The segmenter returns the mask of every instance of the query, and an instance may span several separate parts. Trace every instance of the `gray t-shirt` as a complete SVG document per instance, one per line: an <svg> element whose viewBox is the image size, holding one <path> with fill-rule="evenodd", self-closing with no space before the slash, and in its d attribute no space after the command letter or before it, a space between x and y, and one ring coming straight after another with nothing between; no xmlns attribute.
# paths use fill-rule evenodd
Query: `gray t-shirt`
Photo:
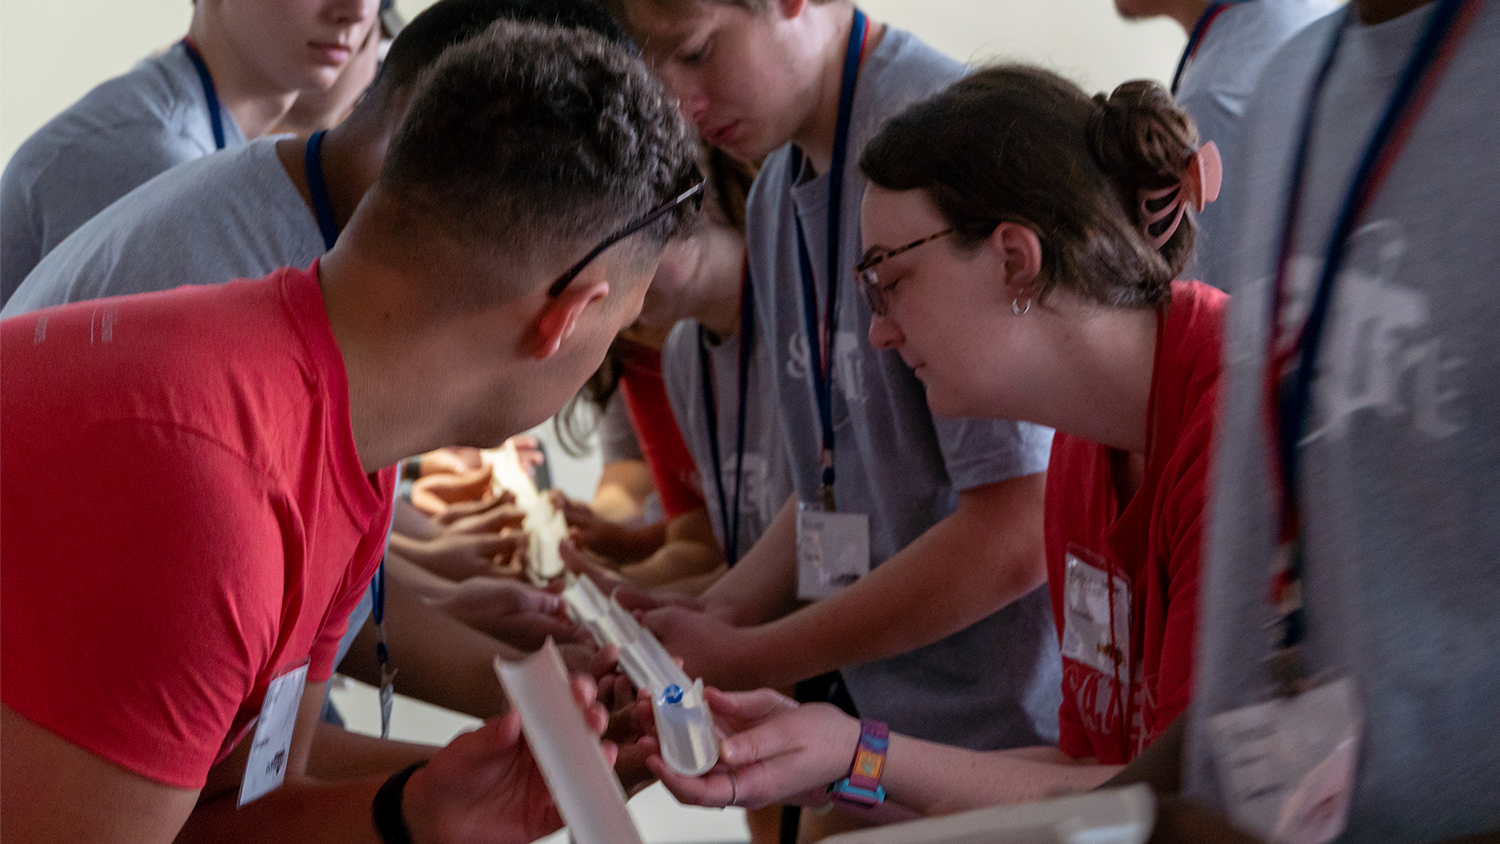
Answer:
<svg viewBox="0 0 1500 844"><path fill-rule="evenodd" d="M765 344L756 342L749 361L745 407L745 448L740 476L738 554L741 558L757 541L793 492L784 437L776 405L772 364ZM664 344L662 362L663 376L675 419L697 467L702 491L717 539L726 550L728 532L724 523L709 441L710 436L699 354L699 322L690 319L679 322ZM709 363L711 367L718 427L716 434L721 461L719 471L726 500L722 507L733 519L736 480L739 401L740 339L737 335L709 345Z"/></svg>
<svg viewBox="0 0 1500 844"><path fill-rule="evenodd" d="M243 277L258 278L281 266L305 267L326 250L315 218L277 158L274 139L268 138L176 167L138 187L84 224L41 261L0 313L5 318L43 307L70 302L168 289L186 284L215 284Z"/></svg>
<svg viewBox="0 0 1500 844"><path fill-rule="evenodd" d="M181 43L160 54L146 59L124 75L102 83L33 134L15 152L0 177L0 305L6 301L40 259L87 220L137 186L177 164L212 153L216 150L204 87ZM226 149L245 144L246 138L227 108L222 113Z"/></svg>
<svg viewBox="0 0 1500 844"><path fill-rule="evenodd" d="M1332 0L1258 0L1230 5L1215 18L1193 58L1184 68L1176 99L1194 120L1203 141L1215 141L1226 164L1220 198L1197 216L1199 230L1196 261L1184 274L1226 290L1227 253L1233 228L1228 218L1240 180L1250 178L1237 167L1241 117L1261 72L1274 52L1297 32L1335 8Z"/></svg>
<svg viewBox="0 0 1500 844"><path fill-rule="evenodd" d="M871 316L852 283L852 268L863 251L858 215L867 181L857 167L860 152L887 119L960 78L964 68L901 31L891 29L865 59L855 95L843 196L838 295L839 327L832 354L837 506L842 511L869 514L871 566L881 563L955 510L959 490L1044 471L1050 447L1051 429L1005 421L933 418L920 382L895 352L875 350L866 339ZM860 713L890 723L895 730L927 739L980 749L1020 746L1056 741L1060 686L1060 663L1047 590L1042 587L988 618L933 645L897 657L842 669ZM789 146L768 155L753 187L747 211L749 255L755 284L757 312L777 375L776 393L787 438L794 485L800 501L817 502L820 488L821 429L810 371L796 228L799 217L803 223L820 298L826 288L828 174L792 186ZM975 559L971 576L985 578L990 560Z"/></svg>
<svg viewBox="0 0 1500 844"><path fill-rule="evenodd" d="M0 313L0 317L11 317L54 304L165 290L185 285L218 284L241 278L260 278L283 266L305 267L327 250L315 218L275 154L275 138L267 138L175 167L136 188L83 225L43 259ZM336 661L341 661L372 608L367 594L349 618L349 628L339 646Z"/></svg>
<svg viewBox="0 0 1500 844"><path fill-rule="evenodd" d="M1301 455L1299 486L1304 503L1306 654L1311 672L1353 678L1363 707L1365 725L1350 824L1340 843L1437 840L1500 827L1500 742L1493 737L1500 708L1500 611L1500 348L1495 329L1500 310L1500 165L1493 150L1500 114L1500 3L1483 8L1354 234L1334 294ZM1306 90L1341 13L1311 26L1276 54L1246 115L1244 147L1256 179L1235 209L1241 220L1225 363L1225 394L1201 613L1200 648L1185 770L1188 793L1221 807L1226 801L1205 737L1204 718L1268 698L1268 580L1277 524L1262 400L1270 290ZM1350 22L1318 107L1296 238L1291 326L1301 325L1354 169L1431 10L1430 6L1374 27Z"/></svg>

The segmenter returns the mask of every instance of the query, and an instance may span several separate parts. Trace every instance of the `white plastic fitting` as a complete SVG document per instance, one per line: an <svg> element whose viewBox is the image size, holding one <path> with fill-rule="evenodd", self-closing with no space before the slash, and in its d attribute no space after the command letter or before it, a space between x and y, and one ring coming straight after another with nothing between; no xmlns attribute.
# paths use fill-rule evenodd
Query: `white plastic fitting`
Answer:
<svg viewBox="0 0 1500 844"><path fill-rule="evenodd" d="M620 649L619 664L634 684L650 693L662 757L671 769L686 776L698 776L710 770L718 761L719 749L711 712L704 699L702 681L689 678L650 631L643 627L612 598L606 598L590 579L570 574L561 596L571 617L587 630L601 647L613 645Z"/></svg>

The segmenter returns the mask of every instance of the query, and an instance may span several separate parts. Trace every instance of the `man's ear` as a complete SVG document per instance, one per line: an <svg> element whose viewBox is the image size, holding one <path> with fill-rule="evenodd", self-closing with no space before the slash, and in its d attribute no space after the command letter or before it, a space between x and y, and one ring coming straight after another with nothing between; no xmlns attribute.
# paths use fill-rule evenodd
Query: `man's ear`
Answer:
<svg viewBox="0 0 1500 844"><path fill-rule="evenodd" d="M1006 292L1012 299L1029 300L1033 298L1036 282L1041 270L1042 250L1038 235L1030 228L1019 223L1001 222L989 238L987 246L997 254L1004 265Z"/></svg>
<svg viewBox="0 0 1500 844"><path fill-rule="evenodd" d="M609 293L609 283L602 279L591 284L581 284L576 281L556 296L547 298L535 322L535 344L531 352L535 359L542 360L550 357L558 351L564 340L573 333L586 308L592 303L605 299Z"/></svg>

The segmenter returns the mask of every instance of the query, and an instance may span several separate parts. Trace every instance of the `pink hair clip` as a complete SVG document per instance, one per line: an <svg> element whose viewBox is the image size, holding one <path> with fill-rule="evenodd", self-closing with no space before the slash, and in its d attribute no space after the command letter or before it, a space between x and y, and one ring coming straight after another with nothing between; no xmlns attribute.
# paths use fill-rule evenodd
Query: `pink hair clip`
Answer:
<svg viewBox="0 0 1500 844"><path fill-rule="evenodd" d="M1216 144L1210 141L1201 145L1189 161L1181 183L1157 190L1142 190L1138 192L1139 207L1145 236L1154 248L1159 249L1169 241L1179 226L1189 204L1201 213L1207 204L1217 199L1222 183L1222 160ZM1171 223L1159 234L1152 235L1152 227L1168 217L1172 218ZM1169 202L1154 211L1150 208L1153 204L1170 198Z"/></svg>

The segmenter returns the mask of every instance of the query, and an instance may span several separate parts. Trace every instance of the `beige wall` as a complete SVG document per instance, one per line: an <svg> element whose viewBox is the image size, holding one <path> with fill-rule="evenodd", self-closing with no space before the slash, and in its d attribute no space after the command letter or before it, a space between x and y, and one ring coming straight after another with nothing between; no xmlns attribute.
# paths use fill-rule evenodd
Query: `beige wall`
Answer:
<svg viewBox="0 0 1500 844"><path fill-rule="evenodd" d="M1164 21L1131 24L1119 21L1109 0L861 0L871 15L912 31L951 55L973 62L1002 59L1035 61L1070 76L1089 89L1104 89L1132 77L1168 78L1185 39L1180 27ZM128 69L139 57L171 43L185 32L190 14L190 0L0 0L0 160L7 160L17 145L40 125L100 81ZM429 0L398 0L398 8L410 15L431 4Z"/></svg>

